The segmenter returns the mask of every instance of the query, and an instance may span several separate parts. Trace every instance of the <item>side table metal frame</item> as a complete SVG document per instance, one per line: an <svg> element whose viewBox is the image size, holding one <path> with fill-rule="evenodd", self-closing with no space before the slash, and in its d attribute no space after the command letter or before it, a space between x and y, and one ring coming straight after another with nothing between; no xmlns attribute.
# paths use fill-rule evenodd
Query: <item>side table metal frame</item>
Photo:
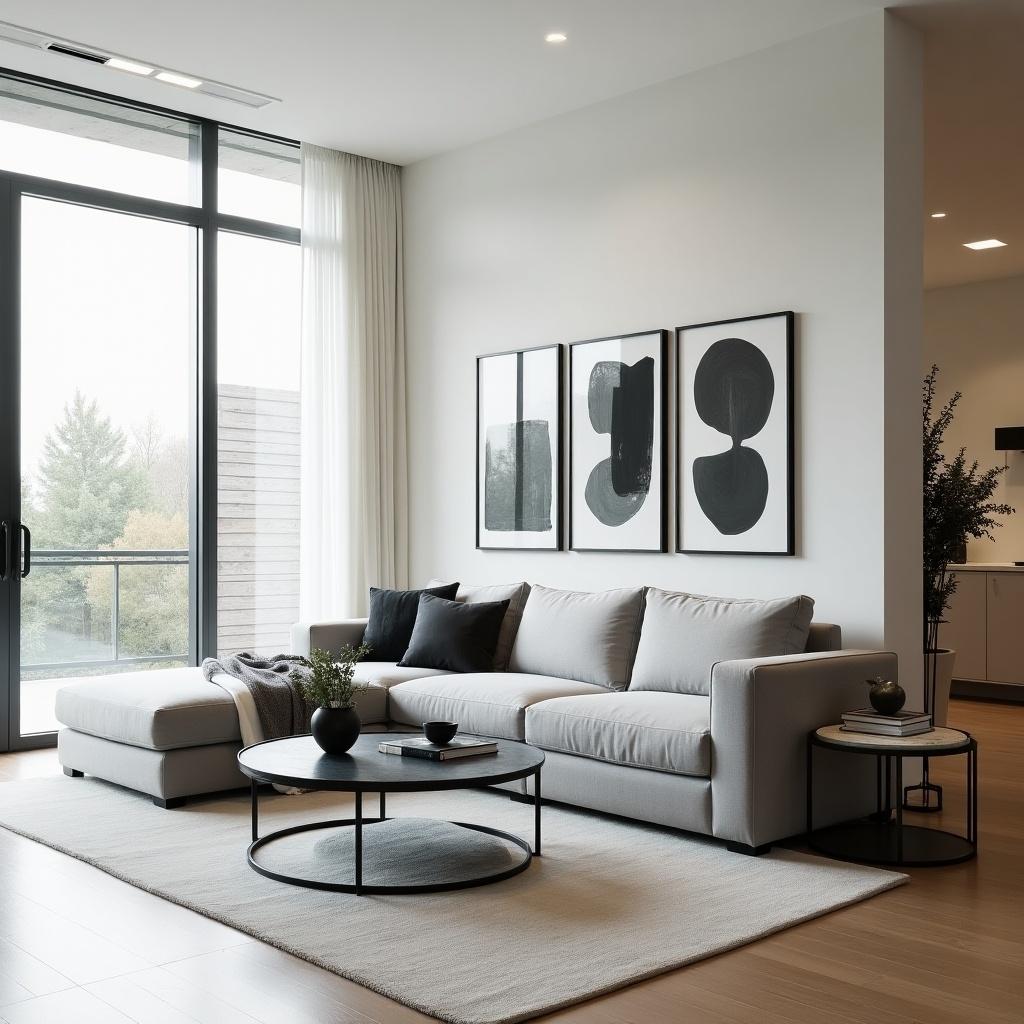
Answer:
<svg viewBox="0 0 1024 1024"><path fill-rule="evenodd" d="M923 753L921 749L907 748L904 752L890 748L877 750L865 745L831 743L819 737L815 729L808 734L806 753L807 769L806 842L811 849L840 859L863 860L867 858L844 855L841 838L838 843L828 844L827 833L840 834L855 827L865 829L894 830L895 851L893 856L872 858L867 862L893 866L936 866L960 863L976 856L978 847L977 742L970 734L964 733L968 742L957 748ZM905 792L903 785L903 758L966 755L966 835L904 824ZM848 754L870 755L876 758L876 810L867 819L838 824L815 830L813 822L814 788L813 784L814 752L816 747ZM931 839L949 845L950 840L960 840L965 848L953 856L920 857L910 860L905 855L905 841L908 830L926 843ZM891 820L895 809L895 824Z"/></svg>

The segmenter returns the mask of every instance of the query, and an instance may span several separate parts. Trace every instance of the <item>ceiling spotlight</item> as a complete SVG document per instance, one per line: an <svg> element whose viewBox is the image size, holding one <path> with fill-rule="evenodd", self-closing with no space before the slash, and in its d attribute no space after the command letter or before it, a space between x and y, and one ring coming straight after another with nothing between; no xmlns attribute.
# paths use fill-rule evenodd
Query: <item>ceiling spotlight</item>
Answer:
<svg viewBox="0 0 1024 1024"><path fill-rule="evenodd" d="M154 76L159 80L169 84L175 85L190 89L196 89L204 83L201 80L184 75L169 71L160 71Z"/></svg>
<svg viewBox="0 0 1024 1024"><path fill-rule="evenodd" d="M948 215L944 212L935 212L930 215L932 219L941 219L946 217Z"/></svg>
<svg viewBox="0 0 1024 1024"><path fill-rule="evenodd" d="M110 57L105 62L105 66L143 76L149 76L155 69L146 65L119 57Z"/></svg>
<svg viewBox="0 0 1024 1024"><path fill-rule="evenodd" d="M998 239L992 238L963 244L968 248L974 250L984 250L1002 247L1008 244Z"/></svg>
<svg viewBox="0 0 1024 1024"><path fill-rule="evenodd" d="M545 42L552 44L559 44L567 41L567 35L561 32L550 32L545 37Z"/></svg>

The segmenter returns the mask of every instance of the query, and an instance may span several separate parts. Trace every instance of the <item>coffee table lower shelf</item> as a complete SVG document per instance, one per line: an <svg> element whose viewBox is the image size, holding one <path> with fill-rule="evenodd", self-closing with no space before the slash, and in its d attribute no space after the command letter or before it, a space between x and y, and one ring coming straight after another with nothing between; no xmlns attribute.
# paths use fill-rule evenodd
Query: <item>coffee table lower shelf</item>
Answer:
<svg viewBox="0 0 1024 1024"><path fill-rule="evenodd" d="M407 895L461 890L503 881L527 870L535 854L527 841L511 833L479 824L460 822L446 822L459 827L496 837L513 845L524 852L522 858L512 866L498 871L459 880L421 884L363 884L362 879L362 826L396 819L377 816L369 818L362 817L313 822L278 830L255 839L248 848L247 859L251 868L265 877L296 886L359 895ZM333 829L351 826L356 829L355 883L331 882L274 871L260 864L256 858L257 851L280 839L310 831ZM254 815L254 837L258 822Z"/></svg>

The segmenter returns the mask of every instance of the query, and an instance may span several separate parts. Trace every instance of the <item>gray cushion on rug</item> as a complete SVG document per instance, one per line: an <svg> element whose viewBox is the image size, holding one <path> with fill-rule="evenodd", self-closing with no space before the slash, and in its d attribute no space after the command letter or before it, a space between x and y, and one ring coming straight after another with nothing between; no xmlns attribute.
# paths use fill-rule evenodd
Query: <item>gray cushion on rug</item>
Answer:
<svg viewBox="0 0 1024 1024"><path fill-rule="evenodd" d="M643 605L643 588L612 590L592 593L561 590L534 585L527 600L510 661L511 671L563 677L619 690L627 688L638 637Z"/></svg>
<svg viewBox="0 0 1024 1024"><path fill-rule="evenodd" d="M650 587L647 592L643 624L630 689L668 691L687 694L709 695L712 668L718 662L803 653L806 647L814 601L806 596L766 600L724 598L665 591Z"/></svg>
<svg viewBox="0 0 1024 1024"><path fill-rule="evenodd" d="M477 585L460 583L456 597L457 601L469 604L487 602L509 601L509 606L503 621L494 658L494 671L503 672L507 670L510 656L530 589L529 584L525 582L511 584ZM427 585L428 589L444 586L446 581L433 579Z"/></svg>

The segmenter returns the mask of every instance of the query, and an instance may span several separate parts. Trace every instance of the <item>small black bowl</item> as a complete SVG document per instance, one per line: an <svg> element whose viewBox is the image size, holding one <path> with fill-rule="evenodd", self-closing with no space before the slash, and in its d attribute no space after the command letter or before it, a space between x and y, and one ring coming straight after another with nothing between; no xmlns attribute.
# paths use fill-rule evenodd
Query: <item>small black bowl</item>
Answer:
<svg viewBox="0 0 1024 1024"><path fill-rule="evenodd" d="M448 744L456 735L458 728L458 723L442 721L426 722L422 725L425 737L433 744L440 746Z"/></svg>

